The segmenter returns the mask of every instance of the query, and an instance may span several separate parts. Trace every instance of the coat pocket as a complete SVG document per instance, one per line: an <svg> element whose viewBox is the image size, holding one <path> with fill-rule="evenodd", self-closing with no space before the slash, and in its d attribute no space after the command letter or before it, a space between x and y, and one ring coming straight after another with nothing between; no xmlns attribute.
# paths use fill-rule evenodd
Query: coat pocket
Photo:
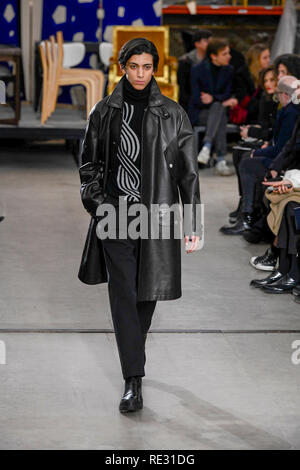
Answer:
<svg viewBox="0 0 300 470"><path fill-rule="evenodd" d="M165 158L169 173L174 180L177 181L179 175L178 162L178 150L177 139L173 139L169 144L164 153Z"/></svg>
<svg viewBox="0 0 300 470"><path fill-rule="evenodd" d="M159 225L164 226L170 226L171 222L171 216L170 209L168 208L160 208L159 211Z"/></svg>

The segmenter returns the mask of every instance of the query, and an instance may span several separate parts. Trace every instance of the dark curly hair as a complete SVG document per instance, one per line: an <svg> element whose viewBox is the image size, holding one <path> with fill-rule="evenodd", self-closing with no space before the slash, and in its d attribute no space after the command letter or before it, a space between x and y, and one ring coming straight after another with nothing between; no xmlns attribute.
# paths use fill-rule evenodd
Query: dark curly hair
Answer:
<svg viewBox="0 0 300 470"><path fill-rule="evenodd" d="M278 68L280 64L282 64L287 68L288 74L294 76L298 79L300 79L300 56L295 54L284 54L277 57L274 62L274 64L275 70L277 75L278 73Z"/></svg>
<svg viewBox="0 0 300 470"><path fill-rule="evenodd" d="M147 53L153 56L153 67L154 71L158 71L157 70L159 59L158 52L156 46L152 42L145 38L134 38L125 43L122 47L119 53L119 58L118 60L122 68L124 68L129 59L134 55L139 55L143 53Z"/></svg>

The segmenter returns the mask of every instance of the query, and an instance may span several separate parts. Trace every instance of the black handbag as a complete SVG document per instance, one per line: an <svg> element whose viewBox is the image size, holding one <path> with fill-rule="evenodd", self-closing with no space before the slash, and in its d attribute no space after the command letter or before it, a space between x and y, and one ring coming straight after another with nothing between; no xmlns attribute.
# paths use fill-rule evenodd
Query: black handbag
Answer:
<svg viewBox="0 0 300 470"><path fill-rule="evenodd" d="M81 185L80 190L82 203L90 215L95 216L98 207L104 199L103 192L104 166L103 162L89 162L81 166L79 170Z"/></svg>

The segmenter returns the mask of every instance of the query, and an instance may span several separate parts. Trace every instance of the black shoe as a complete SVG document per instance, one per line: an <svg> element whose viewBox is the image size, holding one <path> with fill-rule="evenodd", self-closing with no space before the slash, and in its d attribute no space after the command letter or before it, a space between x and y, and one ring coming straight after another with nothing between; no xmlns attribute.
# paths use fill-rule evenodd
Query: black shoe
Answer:
<svg viewBox="0 0 300 470"><path fill-rule="evenodd" d="M240 214L242 199L241 197L240 197L237 209L229 214L229 222L232 224L234 224L237 220Z"/></svg>
<svg viewBox="0 0 300 470"><path fill-rule="evenodd" d="M285 275L276 270L276 271L272 273L267 277L263 279L255 279L250 282L250 286L257 288L261 288L267 285L271 285L273 283L278 281L284 277Z"/></svg>
<svg viewBox="0 0 300 470"><path fill-rule="evenodd" d="M4 216L0 216L0 222L2 222L3 221L5 217Z"/></svg>
<svg viewBox="0 0 300 470"><path fill-rule="evenodd" d="M271 285L266 285L262 287L264 292L281 294L284 293L291 293L293 289L298 283L299 282L292 278L287 274L281 279L277 281Z"/></svg>
<svg viewBox="0 0 300 470"><path fill-rule="evenodd" d="M121 413L134 412L143 409L142 386L142 377L130 377L125 380L125 390L119 406L119 410Z"/></svg>
<svg viewBox="0 0 300 470"><path fill-rule="evenodd" d="M249 243L253 243L256 244L264 240L264 236L263 232L259 229L255 227L254 227L249 230L244 231L242 235L245 240Z"/></svg>
<svg viewBox="0 0 300 470"><path fill-rule="evenodd" d="M294 296L300 296L300 284L298 283L293 290L292 293Z"/></svg>
<svg viewBox="0 0 300 470"><path fill-rule="evenodd" d="M230 226L224 226L220 228L220 232L227 235L238 235L242 234L245 230L250 230L251 226L253 222L253 218L251 214L247 213L243 213L240 219L238 219L236 223L234 225Z"/></svg>
<svg viewBox="0 0 300 470"><path fill-rule="evenodd" d="M268 248L264 254L265 255L252 257L250 260L250 264L256 269L264 271L274 271L277 263L277 256L272 250L272 248Z"/></svg>
<svg viewBox="0 0 300 470"><path fill-rule="evenodd" d="M299 297L298 295L294 297L294 302L295 302L299 304L300 304L300 295Z"/></svg>

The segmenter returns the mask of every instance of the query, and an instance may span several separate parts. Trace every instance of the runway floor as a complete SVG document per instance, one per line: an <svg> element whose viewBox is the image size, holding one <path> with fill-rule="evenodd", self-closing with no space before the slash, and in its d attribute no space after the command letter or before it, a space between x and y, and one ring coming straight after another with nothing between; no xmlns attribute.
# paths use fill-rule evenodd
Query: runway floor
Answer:
<svg viewBox="0 0 300 470"><path fill-rule="evenodd" d="M291 295L269 295L249 287L249 280L265 275L249 266L249 257L265 252L266 245L250 245L239 237L226 237L217 231L237 203L236 177L215 177L213 169L200 171L201 193L205 208L205 241L203 251L188 255L183 252L183 297L177 301L159 302L148 339L146 376L143 382L144 408L142 412L128 416L118 413L118 404L124 389L110 316L106 285L86 287L76 278L89 219L80 203L78 174L72 155L62 147L40 143L16 148L1 146L0 163L0 213L6 217L0 225L0 343L6 350L6 364L0 364L1 397L0 404L0 449L300 449L300 366L292 363L293 343L300 340L300 306L294 303Z"/></svg>

